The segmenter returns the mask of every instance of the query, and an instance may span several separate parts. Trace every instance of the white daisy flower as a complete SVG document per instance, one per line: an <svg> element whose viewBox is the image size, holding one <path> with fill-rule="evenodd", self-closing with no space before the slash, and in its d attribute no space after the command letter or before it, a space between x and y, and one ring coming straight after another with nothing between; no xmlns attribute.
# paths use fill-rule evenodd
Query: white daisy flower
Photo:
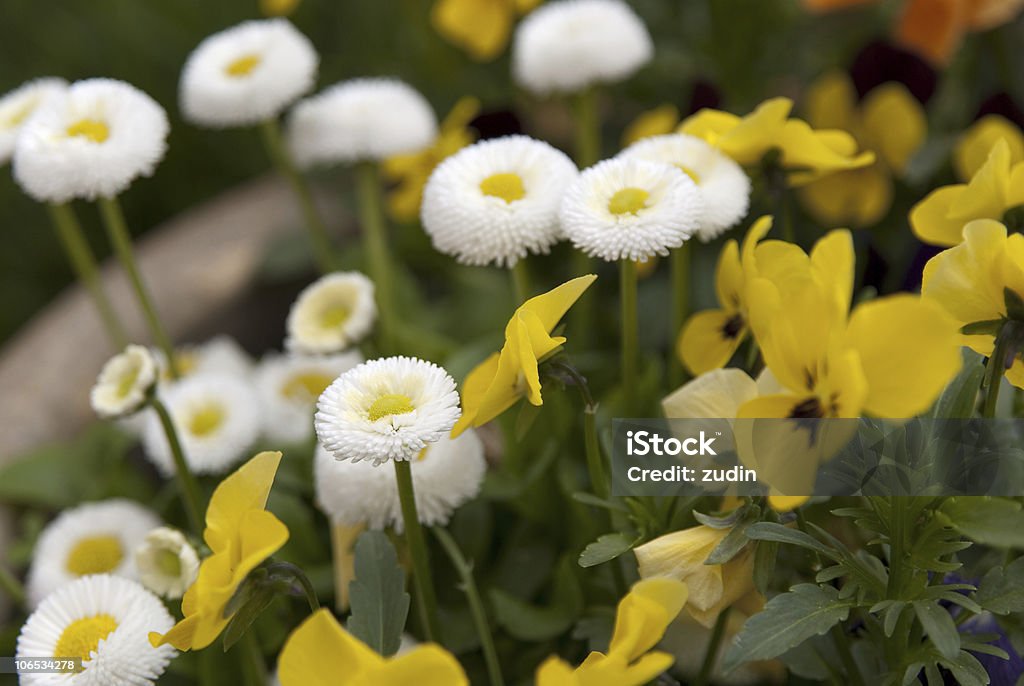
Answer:
<svg viewBox="0 0 1024 686"><path fill-rule="evenodd" d="M669 249L681 246L696 230L703 215L703 204L697 187L688 175L670 165L630 159L610 159L583 171L579 179L567 190L560 209L560 219L563 231L576 247L589 255L609 261L623 260L645 261L655 255L666 255Z"/></svg>
<svg viewBox="0 0 1024 686"><path fill-rule="evenodd" d="M394 528L401 533L404 523L394 470L385 465L375 465L370 462L337 461L323 446L318 446L314 466L314 478L318 505L334 523L349 526L364 523L371 529ZM446 524L454 510L478 495L486 470L483 444L472 429L453 439L446 435L420 452L410 463L419 520L426 526Z"/></svg>
<svg viewBox="0 0 1024 686"><path fill-rule="evenodd" d="M187 462L194 474L219 474L226 471L245 455L258 438L260 430L260 411L251 384L238 377L222 374L195 374L159 390L159 398L166 406L174 424ZM175 468L172 453L161 423L155 412L150 414L142 437L146 454L163 475L168 477L174 474Z"/></svg>
<svg viewBox="0 0 1024 686"><path fill-rule="evenodd" d="M629 146L617 156L623 159L637 159L674 165L684 172L697 184L703 203L704 209L696 234L704 242L712 240L736 224L747 214L751 190L751 180L737 163L701 139L685 134L675 133L644 138Z"/></svg>
<svg viewBox="0 0 1024 686"><path fill-rule="evenodd" d="M202 343L184 345L175 349L175 357L178 370L182 377L198 374L207 374L211 373L242 377L247 377L253 370L253 361L241 346L231 336L219 335ZM155 347L152 351L160 369L162 380L170 380L165 354Z"/></svg>
<svg viewBox="0 0 1024 686"><path fill-rule="evenodd" d="M132 559L132 552L143 540L149 531L161 525L160 519L150 510L135 502L125 499L110 499L84 504L64 511L43 530L36 544L27 578L26 591L30 607L34 607L58 587L85 575L107 573L130 578L137 578Z"/></svg>
<svg viewBox="0 0 1024 686"><path fill-rule="evenodd" d="M434 171L424 189L421 217L424 229L430 235L435 248L465 264L511 266L531 253L545 253L562 237L558 221L558 210L565 189L579 175L576 166L565 154L544 142L524 136L510 136L480 142L465 148L444 160Z"/></svg>
<svg viewBox="0 0 1024 686"><path fill-rule="evenodd" d="M104 366L90 394L91 406L98 416L109 419L124 417L134 414L147 403L149 394L157 383L157 364L149 350L140 345L129 345L125 350L108 361Z"/></svg>
<svg viewBox="0 0 1024 686"><path fill-rule="evenodd" d="M304 167L371 160L378 161L395 155L417 151L430 145L438 133L436 116L427 100L416 90L400 80L387 78L362 78L339 83L297 104L290 113L287 128L288 143L297 163Z"/></svg>
<svg viewBox="0 0 1024 686"><path fill-rule="evenodd" d="M166 151L166 139L169 129L166 113L151 97L125 82L99 78L76 82L69 87L63 97L53 98L38 109L22 128L16 143L13 161L14 178L27 194L38 201L60 203L76 198L91 199L116 196L140 176L150 176Z"/></svg>
<svg viewBox="0 0 1024 686"><path fill-rule="evenodd" d="M180 598L197 577L199 565L199 559L195 550L180 531L167 527L159 527L149 531L142 544L134 550L134 559L141 582L149 590L161 596L171 599Z"/></svg>
<svg viewBox="0 0 1024 686"><path fill-rule="evenodd" d="M392 460L410 460L428 445L448 434L461 414L455 382L445 370L431 363L415 358L399 356L373 360L362 364L341 375L320 396L315 417L315 429L321 443L338 460L369 460L377 464Z"/></svg>
<svg viewBox="0 0 1024 686"><path fill-rule="evenodd" d="M17 658L81 658L83 668L77 673L23 673L19 675L20 686L150 686L158 680L175 654L173 646L152 647L148 638L150 632L164 633L175 624L161 600L134 581L106 574L85 576L56 590L44 600L25 622L17 639Z"/></svg>
<svg viewBox="0 0 1024 686"><path fill-rule="evenodd" d="M198 125L217 128L252 125L276 117L298 98L312 89L315 83L319 59L311 42L285 18L247 21L205 38L190 55L183 70L180 83L180 106L186 119Z"/></svg>
<svg viewBox="0 0 1024 686"><path fill-rule="evenodd" d="M340 352L363 339L373 327L377 314L373 282L361 273L352 271L327 274L305 288L292 306L286 322L286 348L290 351L308 354L326 354Z"/></svg>
<svg viewBox="0 0 1024 686"><path fill-rule="evenodd" d="M561 0L544 4L526 16L516 29L512 52L513 77L519 85L537 95L578 92L593 84L617 82L626 79L652 59L653 43L646 27L629 5L619 0Z"/></svg>
<svg viewBox="0 0 1024 686"><path fill-rule="evenodd" d="M263 436L274 443L293 444L305 443L313 434L313 417L319 396L341 374L363 362L362 355L356 351L328 356L282 355L269 355L262 360L256 372L255 383L262 408Z"/></svg>
<svg viewBox="0 0 1024 686"><path fill-rule="evenodd" d="M17 137L22 127L39 107L62 95L67 87L67 83L61 78L41 78L26 83L12 91L0 97L0 165L7 163L13 154Z"/></svg>

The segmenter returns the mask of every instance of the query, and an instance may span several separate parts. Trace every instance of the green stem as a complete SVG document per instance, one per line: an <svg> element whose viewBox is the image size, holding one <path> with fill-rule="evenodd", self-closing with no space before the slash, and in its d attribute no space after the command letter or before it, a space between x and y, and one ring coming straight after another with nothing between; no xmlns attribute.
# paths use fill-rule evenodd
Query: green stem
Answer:
<svg viewBox="0 0 1024 686"><path fill-rule="evenodd" d="M17 604L21 606L25 606L26 596L24 588L20 581L0 562L0 589L5 593Z"/></svg>
<svg viewBox="0 0 1024 686"><path fill-rule="evenodd" d="M694 686L705 686L709 683L714 670L721 644L724 637L730 609L726 607L719 613L712 630L699 673L694 682Z"/></svg>
<svg viewBox="0 0 1024 686"><path fill-rule="evenodd" d="M268 571L275 573L279 571L283 571L293 577L301 585L311 613L314 613L320 609L320 603L315 589L302 568L290 562L284 561L278 561L268 565Z"/></svg>
<svg viewBox="0 0 1024 686"><path fill-rule="evenodd" d="M598 91L592 87L574 95L571 103L574 122L574 156L577 164L582 170L599 162L601 154L601 131L598 113ZM590 336L593 329L594 317L594 299L588 298L575 305L572 312L573 328L577 336ZM571 254L571 276L576 277L595 272L594 260L579 250L573 250Z"/></svg>
<svg viewBox="0 0 1024 686"><path fill-rule="evenodd" d="M462 582L462 589L465 593L481 644L491 686L503 686L504 682L500 665L492 634L483 603L478 591L472 572L472 565L464 557L456 542L444 528L436 527L433 531L448 555Z"/></svg>
<svg viewBox="0 0 1024 686"><path fill-rule="evenodd" d="M889 575L887 587L887 598L897 600L902 598L902 580L905 530L904 499L899 496L893 496L888 499L890 504L889 559Z"/></svg>
<svg viewBox="0 0 1024 686"><path fill-rule="evenodd" d="M688 240L679 248L671 252L670 262L671 272L672 304L669 333L668 350L668 363L670 387L675 389L683 382L683 368L676 350L676 340L684 324L689 308L691 245Z"/></svg>
<svg viewBox="0 0 1024 686"><path fill-rule="evenodd" d="M151 405L157 413L168 442L174 462L180 493L192 531L197 535L201 535L203 530L202 499L198 485L188 466L174 423L165 405L154 396L151 400Z"/></svg>
<svg viewBox="0 0 1024 686"><path fill-rule="evenodd" d="M996 338L993 351L988 360L984 378L986 392L982 409L982 416L986 418L994 418L996 413L998 398L1003 376L1006 370L1006 361L1013 336L1010 324L1004 324Z"/></svg>
<svg viewBox="0 0 1024 686"><path fill-rule="evenodd" d="M853 656L848 637L841 624L835 624L831 629L831 634L844 667L847 679L846 683L852 686L864 686L864 681L857 664Z"/></svg>
<svg viewBox="0 0 1024 686"><path fill-rule="evenodd" d="M66 254L79 280L89 293L106 329L111 342L117 349L123 349L128 343L128 338L102 286L96 260L87 242L82 228L68 203L51 203L46 206Z"/></svg>
<svg viewBox="0 0 1024 686"><path fill-rule="evenodd" d="M244 680L247 686L266 686L266 664L255 635L251 627L242 636L238 642Z"/></svg>
<svg viewBox="0 0 1024 686"><path fill-rule="evenodd" d="M339 261L332 245L325 223L317 210L308 184L305 178L297 168L281 134L280 125L276 118L271 118L264 121L259 127L266 151L280 174L286 179L299 203L312 245L315 259L321 273L331 272L338 267Z"/></svg>
<svg viewBox="0 0 1024 686"><path fill-rule="evenodd" d="M173 345L157 313L149 293L141 277L133 251L131 238L119 203L116 197L100 197L97 201L109 239L132 285L155 342L165 355L169 372L174 380L180 377Z"/></svg>
<svg viewBox="0 0 1024 686"><path fill-rule="evenodd" d="M637 281L637 266L632 260L624 259L620 261L621 336L621 370L624 394L624 411L628 413L635 411L638 344Z"/></svg>
<svg viewBox="0 0 1024 686"><path fill-rule="evenodd" d="M608 498L610 494L610 486L603 459L600 450L596 425L596 417L597 407L593 405L587 405L584 410L585 445L588 470L592 488L597 496L604 499Z"/></svg>
<svg viewBox="0 0 1024 686"><path fill-rule="evenodd" d="M516 300L515 306L517 307L529 299L531 292L529 270L525 258L517 260L511 269L514 293Z"/></svg>
<svg viewBox="0 0 1024 686"><path fill-rule="evenodd" d="M371 278L374 282L379 312L379 323L381 344L385 354L394 354L396 350L396 314L393 296L394 278L387 240L387 232L377 166L371 162L362 162L355 169L358 194L358 202L362 233L363 245Z"/></svg>
<svg viewBox="0 0 1024 686"><path fill-rule="evenodd" d="M394 460L394 466L405 530L405 535L412 563L417 601L425 626L425 636L428 641L441 642L441 634L437 604L428 557L426 543L416 506L411 470L411 463L407 460Z"/></svg>

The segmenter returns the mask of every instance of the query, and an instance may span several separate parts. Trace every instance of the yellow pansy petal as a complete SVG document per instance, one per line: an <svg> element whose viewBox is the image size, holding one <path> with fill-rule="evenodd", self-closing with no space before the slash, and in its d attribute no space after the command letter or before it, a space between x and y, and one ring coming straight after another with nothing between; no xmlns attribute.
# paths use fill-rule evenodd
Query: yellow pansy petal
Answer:
<svg viewBox="0 0 1024 686"><path fill-rule="evenodd" d="M720 565L704 565L706 558L728 533L728 529L713 529L703 525L666 534L633 549L638 561L640 577L644 579L667 577L686 583L688 591L687 601L702 610L711 607L720 599L723 587Z"/></svg>
<svg viewBox="0 0 1024 686"><path fill-rule="evenodd" d="M431 12L431 22L437 32L451 42L466 51L473 59L484 61L495 58L504 48L507 42L512 22L512 9L508 0L436 0Z"/></svg>
<svg viewBox="0 0 1024 686"><path fill-rule="evenodd" d="M746 336L747 328L744 319L737 313L724 310L709 310L695 313L688 319L679 335L676 350L681 362L694 374L701 374L724 366L734 354Z"/></svg>
<svg viewBox="0 0 1024 686"><path fill-rule="evenodd" d="M889 418L908 418L925 411L962 366L957 322L936 303L908 294L881 298L859 305L852 314L847 332L848 342L858 352L868 390L863 408L872 415Z"/></svg>
<svg viewBox="0 0 1024 686"><path fill-rule="evenodd" d="M573 667L563 660L556 656L549 656L538 668L535 675L535 680L536 686L578 686L578 682L574 673Z"/></svg>
<svg viewBox="0 0 1024 686"><path fill-rule="evenodd" d="M954 163L958 176L964 181L970 180L985 163L994 145L1001 139L1006 141L1010 152L1011 163L1015 164L1024 160L1024 135L1016 125L998 114L989 114L976 121L963 135L958 142L954 152Z"/></svg>
<svg viewBox="0 0 1024 686"><path fill-rule="evenodd" d="M810 254L810 262L815 272L815 277L819 283L832 289L836 298L837 311L844 316L849 311L854 287L855 256L852 235L848 230L833 230L815 243Z"/></svg>
<svg viewBox="0 0 1024 686"><path fill-rule="evenodd" d="M206 514L207 527L203 538L215 553L224 549L229 534L238 529L242 519L250 510L264 508L282 456L281 452L262 452L251 459L219 484L212 495Z"/></svg>
<svg viewBox="0 0 1024 686"><path fill-rule="evenodd" d="M1024 204L1024 162L1020 162L1012 168L1008 188L1008 192L1006 204L1008 209L1016 208Z"/></svg>
<svg viewBox="0 0 1024 686"><path fill-rule="evenodd" d="M713 370L698 376L666 397L662 402L663 410L667 418L735 418L741 405L757 396L758 390L757 384L745 371L735 368Z"/></svg>
<svg viewBox="0 0 1024 686"><path fill-rule="evenodd" d="M541 388L538 369L538 359L531 345L531 334L529 325L524 317L517 317L516 326L511 339L514 343L510 347L510 354L514 355L527 399L532 404L539 407L542 403ZM541 327L539 331L540 335L547 337L546 333ZM535 326L538 324L534 317Z"/></svg>
<svg viewBox="0 0 1024 686"><path fill-rule="evenodd" d="M954 246L961 242L965 220L950 218L950 209L954 203L966 190L967 185L952 185L936 189L913 207L909 217L913 233L923 242L940 246Z"/></svg>
<svg viewBox="0 0 1024 686"><path fill-rule="evenodd" d="M472 426L479 426L493 418L482 418L478 416L479 409L495 379L499 363L499 353L494 353L470 372L464 382L461 396L462 414L452 431L452 438L456 437ZM515 402L516 398L513 392L509 406Z"/></svg>
<svg viewBox="0 0 1024 686"><path fill-rule="evenodd" d="M903 174L911 157L924 142L927 136L927 119L923 108L902 83L888 82L874 89L866 96L862 105L864 131L869 145L893 171Z"/></svg>
<svg viewBox="0 0 1024 686"><path fill-rule="evenodd" d="M459 662L449 653L436 644L421 644L408 652L392 659L374 670L372 681L368 679L367 686L405 686L412 684L419 686L466 686L469 682Z"/></svg>
<svg viewBox="0 0 1024 686"><path fill-rule="evenodd" d="M769 506L774 510L778 512L789 512L799 507L809 500L811 496L793 496L769 495L768 500Z"/></svg>
<svg viewBox="0 0 1024 686"><path fill-rule="evenodd" d="M768 150L779 146L779 138L782 133L788 115L792 108L792 101L787 98L779 97L764 101L753 112L738 123L736 127L720 138L718 145L726 154L742 165L752 164L760 160Z"/></svg>
<svg viewBox="0 0 1024 686"><path fill-rule="evenodd" d="M675 656L665 652L651 652L644 655L627 667L624 673L614 681L609 681L607 686L642 686L652 681L671 667L675 661Z"/></svg>
<svg viewBox="0 0 1024 686"><path fill-rule="evenodd" d="M575 278L543 294L534 297L526 301L520 308L528 310L536 315L542 324L548 331L552 330L569 309L582 295L591 284L597 279L596 275L590 274Z"/></svg>
<svg viewBox="0 0 1024 686"><path fill-rule="evenodd" d="M789 119L781 129L775 143L782 151L782 163L784 167L810 171L812 175L805 177L808 181L817 174L861 167L870 164L874 161L874 154L869 152L853 155L856 145L855 140L844 132L816 132L804 121L797 119ZM853 142L852 147L848 141Z"/></svg>
<svg viewBox="0 0 1024 686"><path fill-rule="evenodd" d="M641 113L626 128L622 137L622 146L625 147L644 138L671 133L679 122L679 112L677 107L671 104L664 104Z"/></svg>
<svg viewBox="0 0 1024 686"><path fill-rule="evenodd" d="M514 0L516 11L521 15L527 14L539 5L544 0Z"/></svg>
<svg viewBox="0 0 1024 686"><path fill-rule="evenodd" d="M713 145L717 145L720 137L737 126L742 119L734 114L713 109L705 108L686 118L681 123L677 130L682 133L698 137Z"/></svg>
<svg viewBox="0 0 1024 686"><path fill-rule="evenodd" d="M772 229L773 219L770 215L761 217L753 223L744 238L740 258L745 280L757 276L757 268L756 251L758 244L767 234Z"/></svg>
<svg viewBox="0 0 1024 686"><path fill-rule="evenodd" d="M245 514L238 528L238 537L239 543L238 558L235 562L235 575L239 581L258 565L282 547L289 538L288 528L271 512L260 509L254 509Z"/></svg>
<svg viewBox="0 0 1024 686"><path fill-rule="evenodd" d="M278 677L282 686L333 686L339 682L340 675L353 675L364 669L383 663L383 659L344 630L327 609L320 609L309 617L293 631L286 641L278 659Z"/></svg>
<svg viewBox="0 0 1024 686"><path fill-rule="evenodd" d="M1006 370L1005 375L1008 381L1017 388L1024 389L1024 363L1019 355L1014 360L1010 369Z"/></svg>
<svg viewBox="0 0 1024 686"><path fill-rule="evenodd" d="M685 583L671 578L648 578L637 582L619 604L616 621L609 647L608 655L621 654L631 663L652 648L660 641L669 625L684 607L688 597L688 589Z"/></svg>
<svg viewBox="0 0 1024 686"><path fill-rule="evenodd" d="M1000 140L993 147L986 162L970 181L965 191L954 199L949 209L950 218L965 221L983 218L1000 219L1007 206L1011 170L1009 147L1005 140Z"/></svg>
<svg viewBox="0 0 1024 686"><path fill-rule="evenodd" d="M962 324L999 318L1005 313L1001 262L1006 251L1007 237L1006 228L998 222L991 220L978 220L967 225L964 230L964 242L933 257L925 266L922 285L922 295L941 305Z"/></svg>
<svg viewBox="0 0 1024 686"><path fill-rule="evenodd" d="M816 128L853 130L857 125L858 121L856 88L845 72L832 71L814 81L808 89L805 98L804 110L807 114L807 121Z"/></svg>
<svg viewBox="0 0 1024 686"><path fill-rule="evenodd" d="M883 219L891 207L893 194L891 179L879 163L864 168L837 172L823 177L799 188L800 203L816 222L826 227L850 226L860 228L873 226Z"/></svg>
<svg viewBox="0 0 1024 686"><path fill-rule="evenodd" d="M191 616L187 616L176 624L166 633L162 635L156 632L150 632L148 635L149 642L154 647L158 647L162 645L170 644L180 651L186 651L191 649L199 618L196 614Z"/></svg>

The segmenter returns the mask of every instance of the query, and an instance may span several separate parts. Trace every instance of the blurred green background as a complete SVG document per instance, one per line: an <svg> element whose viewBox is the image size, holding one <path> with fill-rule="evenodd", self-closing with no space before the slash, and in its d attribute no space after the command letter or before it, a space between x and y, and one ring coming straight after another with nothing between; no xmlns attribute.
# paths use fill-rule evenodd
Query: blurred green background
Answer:
<svg viewBox="0 0 1024 686"><path fill-rule="evenodd" d="M172 125L168 154L153 178L138 181L123 198L134 231L141 232L243 180L267 171L268 165L255 130L202 131L182 121L175 103L178 75L187 55L204 36L259 14L258 0L3 0L0 21L0 93L36 77L53 75L72 80L99 75L126 80L150 93L168 110ZM634 79L611 90L606 103L605 152L613 153L623 127L639 112L662 103L674 103L685 115L695 104L715 104L741 113L769 95L799 96L802 87L828 67L848 67L863 46L886 35L900 4L895 0L856 11L820 17L806 14L797 0L634 0L633 5L651 28L657 45L656 60ZM511 84L507 54L491 63L475 63L434 33L428 21L431 0L303 0L291 20L312 39L322 57L319 86L360 75L395 75L422 90L442 117L461 95L472 94L483 100L485 110L516 112L528 132L542 131L556 144L568 147L557 125L543 127L530 103ZM19 192L7 169L0 177L0 304L0 343L7 338L72 280L71 275L43 211ZM973 118L981 101L996 91L1020 92L1020 56L1001 70L997 51L986 48L984 36L971 38L945 76L929 109L934 133L959 129ZM93 208L77 207L98 255L108 256ZM1020 46L1024 31L1021 20L1000 30L1001 41Z"/></svg>

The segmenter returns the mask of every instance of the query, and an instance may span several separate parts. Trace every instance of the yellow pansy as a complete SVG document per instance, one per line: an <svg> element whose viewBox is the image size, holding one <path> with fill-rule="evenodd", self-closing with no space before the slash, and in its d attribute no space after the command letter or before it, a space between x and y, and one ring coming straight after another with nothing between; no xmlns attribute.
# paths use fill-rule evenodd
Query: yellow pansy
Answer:
<svg viewBox="0 0 1024 686"><path fill-rule="evenodd" d="M1017 233L1008 235L1006 227L997 221L978 220L968 224L963 231L964 241L932 258L925 267L922 288L922 296L947 310L960 325L1003 319L1009 315L1004 297L1006 288L1024 298L1024 235ZM990 334L963 335L964 343L982 355L992 355L994 346L994 335ZM1024 364L1018 352L1006 373L1007 379L1017 387L1024 388Z"/></svg>
<svg viewBox="0 0 1024 686"><path fill-rule="evenodd" d="M206 514L206 528L202 537L212 552L200 565L197 579L184 595L182 603L183 619L163 635L152 633L148 636L154 646L170 644L179 650L201 649L211 645L231 619L224 616L225 608L239 586L253 569L283 546L290 536L287 527L275 516L264 509L281 457L280 452L263 452L254 457L218 485L210 501Z"/></svg>
<svg viewBox="0 0 1024 686"><path fill-rule="evenodd" d="M644 579L671 578L684 582L689 591L685 606L688 613L704 626L712 626L722 610L742 600L742 604L759 604L761 597L754 588L753 575L753 546L747 546L728 562L723 565L709 565L704 563L710 554L729 532L728 528L720 529L700 525L661 536L634 549L639 565L640 576Z"/></svg>
<svg viewBox="0 0 1024 686"><path fill-rule="evenodd" d="M984 165L994 145L1001 139L1005 140L1009 148L1011 165L1024 161L1024 133L1013 123L998 114L989 114L979 119L965 131L959 140L954 151L954 164L959 178L963 181L969 181Z"/></svg>
<svg viewBox="0 0 1024 686"><path fill-rule="evenodd" d="M541 0L436 0L431 11L431 22L435 30L447 40L464 50L475 60L488 61L495 58L505 49L514 21L518 15L524 15L540 4Z"/></svg>
<svg viewBox="0 0 1024 686"><path fill-rule="evenodd" d="M688 592L686 584L671 578L658 578L639 581L619 603L613 632L607 654L592 651L581 665L575 668L556 656L550 657L537 669L536 686L641 686L656 678L673 664L675 658L670 654L652 650L662 638L667 628L687 602Z"/></svg>
<svg viewBox="0 0 1024 686"><path fill-rule="evenodd" d="M391 215L399 221L413 221L418 218L424 187L435 167L444 159L475 141L475 132L468 126L480 111L480 102L474 97L464 97L459 100L441 123L438 136L430 146L420 151L394 156L382 162L382 172L387 179L397 185L388 195L388 208Z"/></svg>
<svg viewBox="0 0 1024 686"><path fill-rule="evenodd" d="M853 275L852 240L847 232L832 232L817 243L809 256L794 244L776 240L761 241L773 225L770 217L762 217L753 224L744 239L741 251L735 240L728 241L721 252L716 272L716 288L720 309L698 312L689 318L678 338L677 351L683 364L696 375L725 365L752 329L759 326L760 320L768 321L788 290L802 288L801 278L810 278L833 295L834 311L845 313L851 296ZM750 307L752 290L759 291L757 311Z"/></svg>
<svg viewBox="0 0 1024 686"><path fill-rule="evenodd" d="M301 0L259 0L260 9L262 14L267 17L288 16L293 13L300 3Z"/></svg>
<svg viewBox="0 0 1024 686"><path fill-rule="evenodd" d="M421 644L402 654L389 659L384 658L346 631L327 609L321 609L306 619L287 639L278 660L278 677L282 686L406 686L411 683L420 686L462 686L470 683L455 657L436 644Z"/></svg>
<svg viewBox="0 0 1024 686"><path fill-rule="evenodd" d="M867 166L874 161L874 154L868 151L857 153L857 141L847 132L835 129L815 130L805 121L789 117L793 102L787 98L781 97L767 100L745 117L713 109L704 109L685 119L678 131L702 138L731 157L741 165L750 166L758 164L769 151L778 151L779 164L790 173L789 180L792 185L801 185L828 173Z"/></svg>
<svg viewBox="0 0 1024 686"><path fill-rule="evenodd" d="M1000 139L992 148L985 162L968 183L945 186L934 191L912 208L910 215L910 222L915 235L924 242L941 246L952 246L961 243L964 225L975 219L988 219L1003 220L1008 211L1024 205L1024 161L1013 164L1010 147L1005 139Z"/></svg>
<svg viewBox="0 0 1024 686"><path fill-rule="evenodd" d="M621 144L624 148L644 138L671 133L679 124L679 113L678 108L670 104L664 104L641 113L627 126L623 133Z"/></svg>
<svg viewBox="0 0 1024 686"><path fill-rule="evenodd" d="M855 86L846 74L835 71L820 78L808 89L806 109L809 123L816 128L841 129L851 133L862 148L876 152L875 164L828 175L801 188L799 196L804 207L815 220L826 226L844 226L863 227L875 224L885 216L892 204L892 177L903 174L911 157L922 146L927 134L927 121L923 108L903 85L893 82L886 83L874 89L858 104Z"/></svg>
<svg viewBox="0 0 1024 686"><path fill-rule="evenodd" d="M470 427L479 426L497 417L524 396L534 406L542 405L541 386L538 369L539 362L557 350L566 341L564 337L550 335L559 321L597 277L593 275L585 275L571 280L548 292L529 299L516 310L505 329L505 343L500 352L493 354L469 373L462 387L462 415L452 431L452 437L457 436Z"/></svg>

